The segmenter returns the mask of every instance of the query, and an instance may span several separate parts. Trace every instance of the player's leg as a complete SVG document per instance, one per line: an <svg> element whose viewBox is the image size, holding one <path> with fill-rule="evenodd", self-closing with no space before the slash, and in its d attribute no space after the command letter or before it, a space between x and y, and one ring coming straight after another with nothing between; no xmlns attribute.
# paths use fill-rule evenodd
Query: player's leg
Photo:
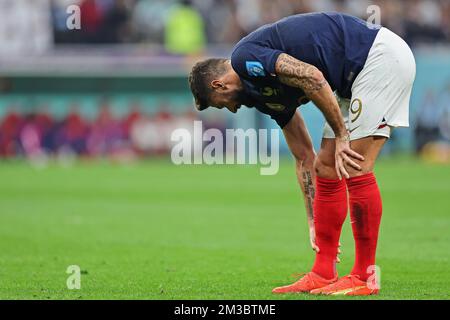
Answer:
<svg viewBox="0 0 450 320"><path fill-rule="evenodd" d="M335 264L341 230L347 214L347 198L346 181L338 179L335 168L335 144L334 139L328 139L324 138L315 163L315 168L317 177L315 201L314 206L315 219L316 239L320 251L316 256L313 271L323 277L330 279L336 275ZM351 142L352 149L364 156L365 161L357 161L361 167L361 171L349 168L347 168L351 178L347 180L348 188L353 190L354 185L360 186L367 180L369 184L372 184L373 176L372 171L379 153L387 138L380 136L373 136L356 140ZM358 263L358 267L355 271L360 269L365 266L365 263ZM363 188L350 193L368 192ZM355 199L351 199L349 204L357 203ZM366 235L359 232L362 238ZM375 223L375 229L379 229ZM367 261L373 261L373 259L367 259ZM353 213L355 205L351 210ZM361 262L361 258L356 261Z"/></svg>
<svg viewBox="0 0 450 320"><path fill-rule="evenodd" d="M331 179L338 179L335 167L335 138L327 138L323 137L321 144L321 147L317 155L314 165L315 171L317 176L324 178Z"/></svg>
<svg viewBox="0 0 450 320"><path fill-rule="evenodd" d="M355 263L350 275L342 278L338 281L328 286L314 290L310 293L317 294L374 294L378 292L376 288L376 283L368 283L369 278L373 273L375 269L369 267L374 266L378 235L382 212L381 197L373 171L378 156L388 137L380 136L371 136L351 141L351 148L365 157L365 161L357 161L363 170L359 171L346 166L350 176L346 181L349 197L349 201L352 229L355 241ZM321 161L316 172L331 172L331 165L327 162ZM327 164L326 168L323 164Z"/></svg>
<svg viewBox="0 0 450 320"><path fill-rule="evenodd" d="M337 281L336 263L340 232L344 220L347 213L347 193L344 179L340 182L335 174L334 157L334 139L323 139L321 148L316 159L315 166L320 167L319 175L316 179L316 188L314 204L314 220L316 235L316 242L320 249L315 256L315 262L311 272L307 273L303 278L291 285L275 288L273 293L309 292L315 289L324 287Z"/></svg>
<svg viewBox="0 0 450 320"><path fill-rule="evenodd" d="M304 278L292 285L274 289L275 293L292 292L306 292L319 288L328 282L334 283L337 276L336 266L340 234L347 215L348 205L346 182L349 186L350 201L352 220L357 222L353 226L356 244L356 262L351 274L361 275L362 282L366 280L366 266L374 264L376 244L378 236L378 229L381 217L381 200L372 171L379 153L387 139L386 137L374 136L359 139L351 142L352 149L364 156L365 160L360 162L361 171L354 170L347 168L351 178L339 180L336 173L335 164L335 143L334 138L325 138L331 136L327 127L314 166L316 173L316 190L314 204L314 220L316 236L316 242L320 250L316 252L314 264L311 270L315 281ZM359 214L365 210L355 210L360 206L365 207L370 211L370 226L360 223L369 217L368 213ZM326 287L334 288L333 283Z"/></svg>
<svg viewBox="0 0 450 320"><path fill-rule="evenodd" d="M381 199L373 172L376 160L387 138L382 136L371 136L350 142L352 149L364 156L365 161L359 163L362 169L361 171L354 170L347 168L351 177L347 181L338 179L335 169L335 143L333 138L323 138L314 166L316 171L316 191L314 205L314 219L316 235L316 241L320 251L316 253L315 260L311 273L292 285L274 289L274 293L299 292L328 293L320 291L327 288L331 293L338 292L343 284L346 290L349 284L345 281L335 288L337 275L336 264L340 235L347 213L347 193L346 182L349 188L352 224L356 245L356 260L351 275L358 275L359 279L350 279L351 284L357 282L366 289L367 267L375 264L376 243L378 238L378 231L381 218ZM330 136L325 129L325 137Z"/></svg>
<svg viewBox="0 0 450 320"><path fill-rule="evenodd" d="M336 267L339 242L342 227L347 215L347 192L345 180L339 180L336 173L335 166L335 142L334 138L323 138L314 166L316 173L316 190L314 202L314 221L316 236L316 243L319 248L319 252L316 252L315 261L311 271L327 279L331 279L337 277L337 272Z"/></svg>
<svg viewBox="0 0 450 320"><path fill-rule="evenodd" d="M374 272L375 260L379 229L382 215L382 201L381 196L373 170L377 158L383 146L388 138L380 136L378 137L370 137L352 141L351 146L354 151L363 153L366 161L361 166L363 171L359 172L348 168L350 176L347 180L347 184L349 195L349 203L352 229L355 241L355 262L352 270L350 274L355 275L362 281L367 282ZM377 289L367 292L378 293ZM372 283L373 287L377 287L377 283Z"/></svg>
<svg viewBox="0 0 450 320"><path fill-rule="evenodd" d="M335 142L331 128L327 124L325 130L320 149L316 158L314 165L316 173L316 187L314 203L314 221L316 236L316 243L320 249L315 255L315 260L310 273L292 285L281 287L274 289L273 293L302 292L310 292L315 289L323 288L337 281L337 274L336 267L339 242L342 226L347 215L347 208L348 204L346 183L344 179L339 180L336 173L335 164Z"/></svg>
<svg viewBox="0 0 450 320"><path fill-rule="evenodd" d="M331 285L311 293L319 293L357 295L365 295L378 293L377 283L367 283L368 279L373 280L372 274L375 270L369 267L375 264L375 255L382 210L381 197L373 171L376 159L386 140L390 135L390 127L408 127L409 104L413 82L415 77L415 62L411 51L405 42L399 37L383 27L379 33L370 52L364 68L357 77L352 87L352 99L349 107L348 128L350 132L351 148L365 157L364 162L356 161L361 164L363 171L357 171L348 167L350 177L347 181L352 229L355 240L356 254L355 264L350 275L343 278Z"/></svg>
<svg viewBox="0 0 450 320"><path fill-rule="evenodd" d="M325 288L344 285L345 289L338 293L361 295L377 293L377 290L371 290L362 279L367 278L366 265L375 263L375 252L381 213L381 199L375 177L372 172L376 159L390 132L390 127L408 127L409 102L415 75L415 62L411 51L404 41L387 29L382 27L370 52L363 70L357 77L352 87L352 100L338 99L350 136L352 148L364 156L365 160L362 164L362 171L356 171L350 168L351 178L346 181L349 192L352 222L357 251L357 257L352 274L336 282L331 276L336 275L335 266L340 232L347 213L347 207L345 181L337 179L334 167L334 135L330 126L326 123L322 147L317 158L315 167L317 174L316 194L314 204L314 215L316 231L316 241L320 251L316 256L313 271L299 281L303 289L318 281L310 281L311 274L324 280L334 282ZM374 138L381 135L386 138ZM318 293L316 289L310 293Z"/></svg>
<svg viewBox="0 0 450 320"><path fill-rule="evenodd" d="M314 166L316 173L316 187L314 203L314 221L316 236L316 243L320 250L315 255L315 261L311 272L301 279L292 285L276 288L272 291L276 293L299 292L309 292L315 289L324 287L337 281L336 265L340 233L347 214L347 206L348 204L345 180L339 180L335 170L335 147L334 134L332 128L327 124L325 124L323 139ZM347 122L349 102L345 99L341 99L337 96L345 122Z"/></svg>

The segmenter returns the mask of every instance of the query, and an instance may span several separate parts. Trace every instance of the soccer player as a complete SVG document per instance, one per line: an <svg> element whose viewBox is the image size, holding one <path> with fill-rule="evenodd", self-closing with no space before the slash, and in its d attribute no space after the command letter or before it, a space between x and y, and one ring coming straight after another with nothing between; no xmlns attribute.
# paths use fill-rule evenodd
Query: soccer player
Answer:
<svg viewBox="0 0 450 320"><path fill-rule="evenodd" d="M378 287L369 281L373 274L380 221L382 213L382 201L373 170L378 155L394 127L409 127L409 102L415 75L415 60L409 47L400 37L384 27L373 25L354 17L338 13L314 13L290 16L272 24L263 26L242 39L235 47L230 59L209 59L195 64L188 79L199 111L211 106L236 113L241 106L253 107L275 120L282 129L288 145L296 161L296 173L304 196L310 232L311 245L315 251L315 261L312 270L295 283L274 289L273 293L308 292L314 294L370 295L379 293ZM341 229L350 207L351 224L355 242L355 263L349 275L338 278L336 267ZM320 151L316 156L308 131L300 114L296 112L297 106L312 101L322 112L326 120Z"/></svg>

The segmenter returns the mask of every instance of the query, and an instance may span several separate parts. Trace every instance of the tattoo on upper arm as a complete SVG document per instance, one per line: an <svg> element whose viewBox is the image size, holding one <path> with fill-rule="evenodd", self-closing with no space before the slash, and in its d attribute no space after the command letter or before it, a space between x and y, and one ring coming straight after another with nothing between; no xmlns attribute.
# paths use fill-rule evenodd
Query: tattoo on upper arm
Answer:
<svg viewBox="0 0 450 320"><path fill-rule="evenodd" d="M307 63L301 61L287 54L282 53L279 57L276 64L276 71L280 81L288 85L295 87L299 87L305 91L305 93L311 93L319 90L326 86L327 82L325 78L318 79L315 76L316 67Z"/></svg>
<svg viewBox="0 0 450 320"><path fill-rule="evenodd" d="M305 197L308 216L312 221L314 217L313 210L313 203L315 195L315 188L314 184L312 180L312 176L310 171L304 171L302 174L304 190L305 190Z"/></svg>

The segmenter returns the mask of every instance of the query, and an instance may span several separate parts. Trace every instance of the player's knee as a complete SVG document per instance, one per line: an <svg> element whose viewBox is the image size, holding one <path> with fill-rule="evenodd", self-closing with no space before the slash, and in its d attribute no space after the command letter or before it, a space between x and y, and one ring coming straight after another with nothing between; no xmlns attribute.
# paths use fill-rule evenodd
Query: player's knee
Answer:
<svg viewBox="0 0 450 320"><path fill-rule="evenodd" d="M314 164L314 168L316 175L322 178L332 179L336 179L337 177L335 170L334 162L327 161L325 160L319 155L315 160Z"/></svg>
<svg viewBox="0 0 450 320"><path fill-rule="evenodd" d="M356 177L364 175L369 173L373 171L374 164L372 163L366 163L368 162L353 160L356 162L360 165L361 169L361 170L356 169L348 165L345 165L346 170L348 173L350 177Z"/></svg>

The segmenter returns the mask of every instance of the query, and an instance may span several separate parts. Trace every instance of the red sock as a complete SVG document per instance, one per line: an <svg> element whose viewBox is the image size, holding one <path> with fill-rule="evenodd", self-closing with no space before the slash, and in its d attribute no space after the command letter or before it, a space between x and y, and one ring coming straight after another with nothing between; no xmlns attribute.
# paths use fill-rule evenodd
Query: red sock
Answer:
<svg viewBox="0 0 450 320"><path fill-rule="evenodd" d="M336 264L337 252L341 230L347 214L347 193L345 180L333 180L317 177L316 182L316 192L314 202L314 221L316 236L316 244L318 245L320 252L316 253L315 262L312 271L317 274L327 279L332 279L337 275L336 268Z"/></svg>
<svg viewBox="0 0 450 320"><path fill-rule="evenodd" d="M347 179L347 183L349 194L350 211L352 228L355 241L355 263L351 273L352 274L360 276L361 280L365 281L374 270L367 270L368 266L375 265L375 259L378 236L379 229L382 213L382 204L381 197L375 177L373 173L369 173L362 176Z"/></svg>

